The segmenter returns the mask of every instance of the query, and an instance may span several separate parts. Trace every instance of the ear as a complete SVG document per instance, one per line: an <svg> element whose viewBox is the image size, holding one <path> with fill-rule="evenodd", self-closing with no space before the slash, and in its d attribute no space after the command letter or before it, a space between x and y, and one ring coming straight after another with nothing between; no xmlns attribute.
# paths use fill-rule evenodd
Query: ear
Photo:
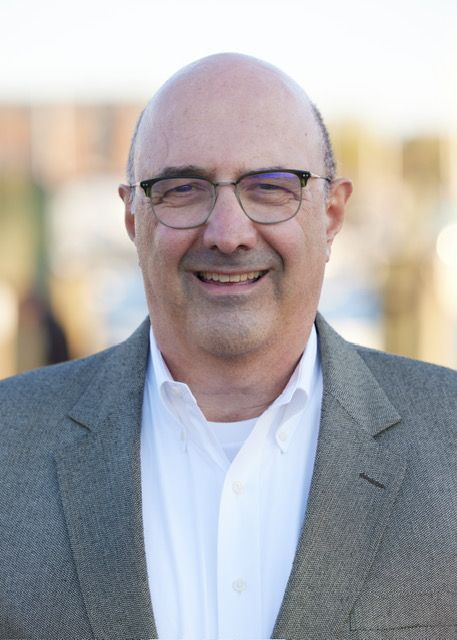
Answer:
<svg viewBox="0 0 457 640"><path fill-rule="evenodd" d="M340 230L343 224L346 204L352 192L353 186L351 180L344 178L338 178L332 182L327 200L326 213L327 261L330 257L332 244L335 237Z"/></svg>
<svg viewBox="0 0 457 640"><path fill-rule="evenodd" d="M118 188L119 197L123 200L125 209L124 218L125 225L128 235L133 242L135 239L135 220L133 208L133 193L132 189L129 185L121 184Z"/></svg>

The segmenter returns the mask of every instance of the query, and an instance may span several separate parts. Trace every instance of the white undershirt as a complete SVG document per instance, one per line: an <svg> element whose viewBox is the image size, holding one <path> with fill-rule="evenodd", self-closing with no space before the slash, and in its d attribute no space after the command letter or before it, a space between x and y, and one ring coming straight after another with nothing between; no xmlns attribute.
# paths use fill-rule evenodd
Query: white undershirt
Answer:
<svg viewBox="0 0 457 640"><path fill-rule="evenodd" d="M168 640L263 640L271 637L290 573L306 508L315 457L322 399L322 375L314 327L306 350L284 391L259 418L238 423L207 423L187 385L173 380L151 334L151 346L144 393L141 442L142 503L146 555L150 592L159 639Z"/></svg>
<svg viewBox="0 0 457 640"><path fill-rule="evenodd" d="M256 418L246 420L226 423L222 422L213 422L207 421L208 427L220 444L229 461L232 462L243 444L253 429L258 418Z"/></svg>

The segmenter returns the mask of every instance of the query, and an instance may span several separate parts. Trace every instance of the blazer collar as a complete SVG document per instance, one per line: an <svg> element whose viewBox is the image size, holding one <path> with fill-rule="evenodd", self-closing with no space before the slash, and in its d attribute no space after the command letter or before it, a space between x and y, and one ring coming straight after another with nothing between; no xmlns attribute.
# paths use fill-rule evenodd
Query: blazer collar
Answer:
<svg viewBox="0 0 457 640"><path fill-rule="evenodd" d="M381 386L357 351L355 346L347 342L331 328L319 313L316 319L324 381L324 392L333 397L348 413L362 430L374 436L380 433L385 429L399 422L401 418L398 412L387 397Z"/></svg>
<svg viewBox="0 0 457 640"><path fill-rule="evenodd" d="M97 360L103 358L102 364L98 362L95 376L77 402L69 411L68 416L91 431L97 432L108 416L113 416L120 412L124 415L126 411L136 418L141 417L142 401L149 346L149 333L150 323L147 317L134 333L125 341L115 347L96 355Z"/></svg>
<svg viewBox="0 0 457 640"><path fill-rule="evenodd" d="M347 411L361 428L373 436L400 421L400 416L388 399L383 390L353 346L341 338L327 323L319 313L316 319L316 327L319 338L319 346L324 377L324 388L326 393L333 396ZM135 416L140 416L149 344L150 319L146 319L130 338L113 349L107 351L101 370L68 414L72 419L91 430L96 431L107 416L116 411L130 408Z"/></svg>
<svg viewBox="0 0 457 640"><path fill-rule="evenodd" d="M273 636L290 640L306 637L327 639L348 616L373 560L406 468L404 461L380 445L373 437L400 421L400 416L354 347L342 340L319 315L316 320L324 379L324 392L320 433L308 508L293 568ZM100 369L70 413L73 429L76 422L87 430L86 436L63 450L57 459L57 474L74 558L88 614L95 637L157 637L149 594L143 536L139 450L143 391L148 349L149 323L147 319L126 342L104 354Z"/></svg>
<svg viewBox="0 0 457 640"><path fill-rule="evenodd" d="M342 340L319 315L316 321L319 338L324 381L324 390L321 423L312 484L304 523L291 575L272 637L294 639L309 638L326 640L334 636L347 619L354 603L360 592L375 555L406 469L405 461L379 444L373 436L400 422L400 416L354 347Z"/></svg>
<svg viewBox="0 0 457 640"><path fill-rule="evenodd" d="M147 319L126 342L95 357L97 372L84 393L70 412L69 424L65 425L77 434L72 445L64 447L56 459L58 481L74 560L89 620L95 637L119 639L132 638L152 638L157 636L149 593L143 536L140 465L140 435L145 368L147 364L149 323Z"/></svg>

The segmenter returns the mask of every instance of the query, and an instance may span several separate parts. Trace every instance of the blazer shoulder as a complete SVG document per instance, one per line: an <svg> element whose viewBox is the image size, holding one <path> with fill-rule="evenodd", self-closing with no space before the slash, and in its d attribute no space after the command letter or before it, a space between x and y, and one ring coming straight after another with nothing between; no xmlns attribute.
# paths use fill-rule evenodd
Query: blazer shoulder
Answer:
<svg viewBox="0 0 457 640"><path fill-rule="evenodd" d="M143 387L148 348L149 323L146 319L135 332L126 340L117 345L95 354L84 358L42 368L15 376L0 382L0 433L2 437L10 436L14 438L25 431L38 434L49 433L84 399L83 405L91 408L93 414L98 415L103 407L108 409L121 393L136 393L139 387Z"/></svg>
<svg viewBox="0 0 457 640"><path fill-rule="evenodd" d="M452 388L457 388L457 371L447 367L370 348L354 344L352 345L373 373L378 375L383 381L393 375L397 383L401 381L408 386L416 386L419 381L427 382L432 387L435 385L448 385Z"/></svg>
<svg viewBox="0 0 457 640"><path fill-rule="evenodd" d="M49 418L52 414L54 408L57 412L59 407L70 407L90 385L94 377L116 347L112 347L103 351L87 357L44 367L16 375L0 381L0 404L2 416L0 423L0 429L4 429L9 417L16 423L30 415L36 422L43 413Z"/></svg>
<svg viewBox="0 0 457 640"><path fill-rule="evenodd" d="M15 407L29 405L36 407L53 399L65 400L67 405L76 401L85 390L89 387L96 376L103 370L118 372L131 375L132 363L137 360L139 355L148 352L149 319L146 319L129 338L118 344L92 355L58 364L44 367L20 374L0 381L0 407L5 408L11 405Z"/></svg>
<svg viewBox="0 0 457 640"><path fill-rule="evenodd" d="M455 419L457 415L457 372L449 368L361 346L347 341L331 328L319 314L315 323L318 331L321 359L324 372L324 383L326 377L328 387L341 401L348 396L348 390L353 390L351 398L364 393L369 401L376 389L381 389L398 411L406 407L411 409L416 405L427 402L431 408L445 404Z"/></svg>
<svg viewBox="0 0 457 640"><path fill-rule="evenodd" d="M407 415L418 423L425 422L447 425L447 429L457 437L457 371L446 367L362 347L356 346L357 351L389 399L403 416Z"/></svg>

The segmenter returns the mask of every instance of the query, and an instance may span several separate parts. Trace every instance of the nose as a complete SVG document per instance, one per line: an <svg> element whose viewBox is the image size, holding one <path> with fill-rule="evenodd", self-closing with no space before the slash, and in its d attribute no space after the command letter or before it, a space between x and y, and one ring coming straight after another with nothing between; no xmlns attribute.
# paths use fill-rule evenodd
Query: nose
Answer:
<svg viewBox="0 0 457 640"><path fill-rule="evenodd" d="M257 231L256 226L247 216L242 209L236 196L233 184L229 183L220 183L217 189L217 195L214 207L203 231L203 241L206 248L217 249L222 253L229 254L235 252L238 248L253 249L257 240Z"/></svg>

